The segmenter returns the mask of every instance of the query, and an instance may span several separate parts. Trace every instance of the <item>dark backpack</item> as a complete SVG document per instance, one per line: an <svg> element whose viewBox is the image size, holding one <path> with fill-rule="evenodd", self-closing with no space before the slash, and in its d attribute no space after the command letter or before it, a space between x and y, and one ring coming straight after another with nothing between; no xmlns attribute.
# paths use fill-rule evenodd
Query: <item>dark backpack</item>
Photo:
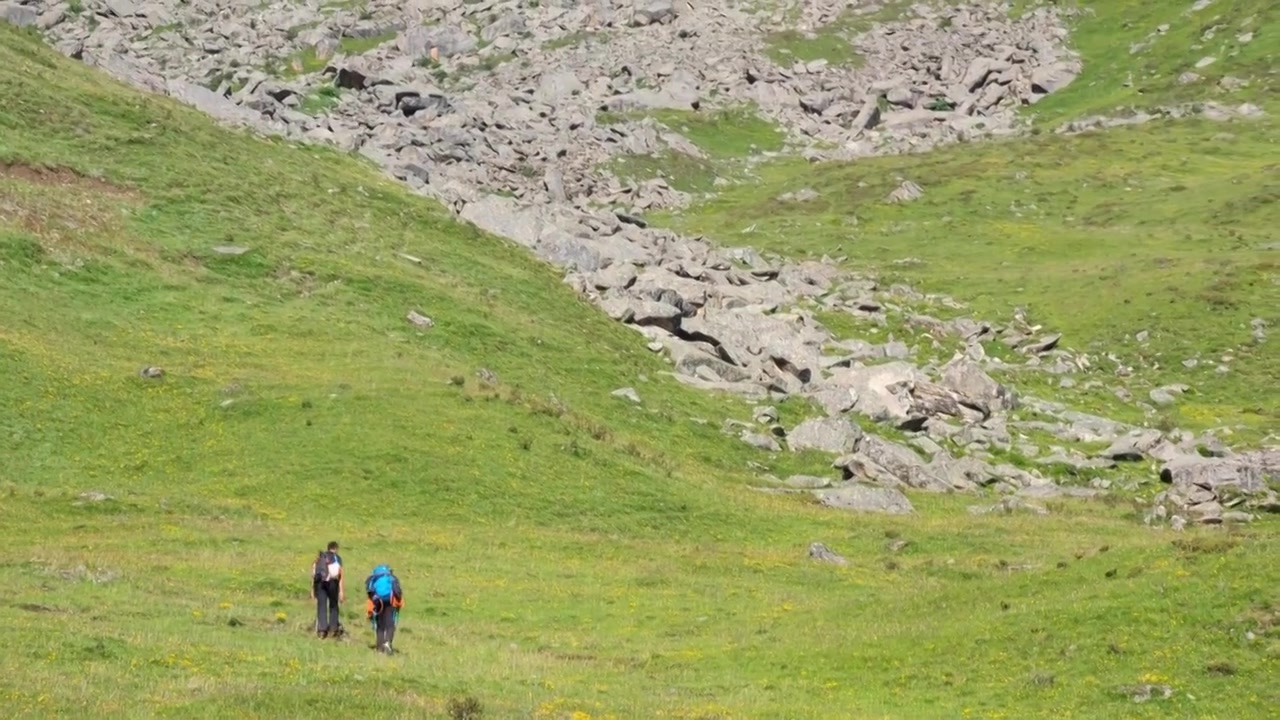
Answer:
<svg viewBox="0 0 1280 720"><path fill-rule="evenodd" d="M313 582L320 583L328 580L328 568L331 563L340 562L336 553L329 551L321 551L317 558L313 575Z"/></svg>

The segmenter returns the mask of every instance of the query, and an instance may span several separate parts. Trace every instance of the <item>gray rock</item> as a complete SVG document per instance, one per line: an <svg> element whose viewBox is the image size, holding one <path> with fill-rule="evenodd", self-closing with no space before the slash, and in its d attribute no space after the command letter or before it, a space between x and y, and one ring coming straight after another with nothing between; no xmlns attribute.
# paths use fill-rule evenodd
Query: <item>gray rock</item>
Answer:
<svg viewBox="0 0 1280 720"><path fill-rule="evenodd" d="M858 398L856 391L849 388L828 388L814 393L810 397L830 416L837 416L849 411L855 406Z"/></svg>
<svg viewBox="0 0 1280 720"><path fill-rule="evenodd" d="M669 22L675 18L676 10L672 0L635 0L635 6L631 23L635 27L641 27L652 24Z"/></svg>
<svg viewBox="0 0 1280 720"><path fill-rule="evenodd" d="M544 74L540 79L538 89L535 94L536 99L543 103L554 104L567 101L583 92L586 88L573 71L566 70Z"/></svg>
<svg viewBox="0 0 1280 720"><path fill-rule="evenodd" d="M107 10L113 15L120 18L130 17L143 14L137 4L131 0L103 0Z"/></svg>
<svg viewBox="0 0 1280 720"><path fill-rule="evenodd" d="M822 505L833 508L861 512L881 513L894 515L914 513L914 509L907 497L896 489L857 483L841 487L816 491L815 494Z"/></svg>
<svg viewBox="0 0 1280 720"><path fill-rule="evenodd" d="M1099 488L1070 486L1062 486L1046 483L1031 485L1020 489L1015 493L1020 497L1024 497L1043 500L1062 497L1087 498L1093 498L1103 494Z"/></svg>
<svg viewBox="0 0 1280 720"><path fill-rule="evenodd" d="M638 404L642 401L635 389L631 387L624 387L611 392L611 396L622 398L630 401L634 403Z"/></svg>
<svg viewBox="0 0 1280 720"><path fill-rule="evenodd" d="M942 384L959 395L966 404L980 409L987 414L1016 408L1017 404L1016 395L1008 388L995 381L976 363L962 357L951 361L942 370Z"/></svg>
<svg viewBox="0 0 1280 720"><path fill-rule="evenodd" d="M874 97L867 100L851 124L851 129L859 132L872 129L881 123L881 112L877 101Z"/></svg>
<svg viewBox="0 0 1280 720"><path fill-rule="evenodd" d="M1102 456L1117 461L1139 461L1145 458L1163 439L1162 433L1157 430L1136 430L1115 440L1107 449L1103 451Z"/></svg>
<svg viewBox="0 0 1280 720"><path fill-rule="evenodd" d="M520 13L510 12L485 27L481 32L481 38L487 42L492 42L500 37L519 34L525 32L526 26L524 17Z"/></svg>
<svg viewBox="0 0 1280 720"><path fill-rule="evenodd" d="M792 430L788 437L788 445L793 452L811 449L836 454L846 454L852 452L862 434L862 430L846 418L840 417L826 417L826 418L806 420Z"/></svg>
<svg viewBox="0 0 1280 720"><path fill-rule="evenodd" d="M902 422L911 417L912 402L909 389L914 382L927 380L924 374L911 363L904 361L894 361L887 363L859 368L837 369L826 381L827 387L842 388L854 391L857 399L854 410L876 422Z"/></svg>
<svg viewBox="0 0 1280 720"><path fill-rule="evenodd" d="M19 27L30 27L36 25L39 16L36 10L32 7L11 2L0 2L0 20Z"/></svg>
<svg viewBox="0 0 1280 720"><path fill-rule="evenodd" d="M905 180L893 191L887 196L887 201L891 203L901 203L913 201L923 197L923 190L915 183L909 180Z"/></svg>
<svg viewBox="0 0 1280 720"><path fill-rule="evenodd" d="M650 300L642 300L624 297L618 297L602 301L601 307L609 317L630 324L661 327L673 332L683 311L677 307L665 302Z"/></svg>
<svg viewBox="0 0 1280 720"><path fill-rule="evenodd" d="M1173 693L1173 689L1167 685L1143 684L1127 688L1123 691L1128 695L1133 702L1138 703L1146 702L1152 699L1168 699L1172 697Z"/></svg>
<svg viewBox="0 0 1280 720"><path fill-rule="evenodd" d="M1036 460L1036 464L1047 467L1056 465L1064 467L1078 474L1089 471L1115 468L1116 461L1106 458L1087 458L1072 452L1067 452L1059 450L1045 457Z"/></svg>
<svg viewBox="0 0 1280 720"><path fill-rule="evenodd" d="M1071 84L1080 72L1079 64L1067 62L1057 62L1050 65L1038 68L1031 74L1031 85L1033 92L1045 94L1053 93Z"/></svg>
<svg viewBox="0 0 1280 720"><path fill-rule="evenodd" d="M1224 458L1209 458L1192 455L1180 457L1165 463L1160 472L1161 480L1177 488L1201 487L1214 491L1232 488L1243 494L1267 492L1267 479L1280 479L1280 451L1258 451Z"/></svg>
<svg viewBox="0 0 1280 720"><path fill-rule="evenodd" d="M756 448L770 452L781 452L781 447L777 441L771 436L743 430L740 437L743 441Z"/></svg>
<svg viewBox="0 0 1280 720"><path fill-rule="evenodd" d="M972 514L978 515L996 513L1003 514L1026 513L1037 515L1049 515L1048 510L1041 506L1029 503L1016 496L1006 496L991 506L969 506L968 511Z"/></svg>
<svg viewBox="0 0 1280 720"><path fill-rule="evenodd" d="M783 481L787 487L799 489L822 489L830 487L832 483L831 479L817 476L799 475L794 475Z"/></svg>
<svg viewBox="0 0 1280 720"><path fill-rule="evenodd" d="M1028 354L1045 354L1057 347L1061 339L1061 334L1055 333L1046 336L1021 348L1021 352Z"/></svg>
<svg viewBox="0 0 1280 720"><path fill-rule="evenodd" d="M1157 507L1168 506L1172 511L1187 515L1201 522L1215 523L1223 521L1224 513L1229 507L1232 512L1244 512L1254 509L1280 513L1280 497L1270 485L1280 481L1280 450L1262 450L1216 458L1190 455L1175 458L1165 463L1160 472L1161 480L1169 485L1166 491L1157 496L1155 503Z"/></svg>
<svg viewBox="0 0 1280 720"><path fill-rule="evenodd" d="M865 435L859 440L855 453L835 459L832 466L841 469L846 480L860 479L891 487L906 487L936 491L945 491L955 489L948 480L940 476L911 448L873 435Z"/></svg>
<svg viewBox="0 0 1280 720"><path fill-rule="evenodd" d="M470 53L477 48L478 43L474 36L460 27L445 25L430 25L410 28L399 35L396 41L396 46L404 55L414 59L428 58L433 48L439 57L444 58Z"/></svg>
<svg viewBox="0 0 1280 720"><path fill-rule="evenodd" d="M842 556L836 553L820 542L815 542L810 545L808 552L808 558L818 561L830 563L843 566L848 564L848 560Z"/></svg>
<svg viewBox="0 0 1280 720"><path fill-rule="evenodd" d="M753 411L753 420L758 423L767 424L777 423L778 419L778 414L776 408L772 406L758 406Z"/></svg>
<svg viewBox="0 0 1280 720"><path fill-rule="evenodd" d="M78 498L83 503L99 503L109 501L115 499L110 495L96 491L87 491L79 494Z"/></svg>
<svg viewBox="0 0 1280 720"><path fill-rule="evenodd" d="M406 318L410 323L419 328L425 329L433 327L435 323L431 318L412 310L407 314Z"/></svg>

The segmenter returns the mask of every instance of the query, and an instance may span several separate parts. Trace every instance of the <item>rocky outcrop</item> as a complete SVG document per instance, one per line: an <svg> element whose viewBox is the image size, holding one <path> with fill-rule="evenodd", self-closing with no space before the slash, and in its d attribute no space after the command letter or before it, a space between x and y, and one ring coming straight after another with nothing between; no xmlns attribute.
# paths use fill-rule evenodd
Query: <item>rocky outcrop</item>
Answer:
<svg viewBox="0 0 1280 720"><path fill-rule="evenodd" d="M369 154L406 182L450 200L461 199L454 184L488 193L509 193L527 202L620 205L636 211L686 202L688 197L659 186L627 186L601 168L603 161L622 154L700 151L671 129L643 118L602 124L598 113L667 110L710 112L716 107L748 104L784 128L794 145L833 147L822 155L837 159L877 153L917 151L945 143L1018 131L1015 109L1069 84L1081 65L1061 44L1065 32L1056 9L1040 8L1012 20L997 3L900 7L902 17L854 31L842 29L875 4L848 9L845 2L783 2L760 7L723 0L706 3L606 2L570 6L509 0L422 2L367 1L358 9L323 0L253 4L214 0L122 3L116 0L83 0L80 13L50 1L2 4L11 22L42 25L58 48L130 82L169 94L241 123L240 112L252 113L259 127L294 138L324 141ZM768 32L796 26L843 37L863 62L774 63L769 52ZM918 198L922 188L908 180L895 194L896 201Z"/></svg>
<svg viewBox="0 0 1280 720"><path fill-rule="evenodd" d="M1280 450L1263 450L1220 457L1204 457L1197 455L1183 455L1174 457L1164 464L1160 471L1160 479L1169 486L1155 498L1151 518L1160 519L1179 517L1210 524L1232 521L1250 521L1258 512L1280 513Z"/></svg>

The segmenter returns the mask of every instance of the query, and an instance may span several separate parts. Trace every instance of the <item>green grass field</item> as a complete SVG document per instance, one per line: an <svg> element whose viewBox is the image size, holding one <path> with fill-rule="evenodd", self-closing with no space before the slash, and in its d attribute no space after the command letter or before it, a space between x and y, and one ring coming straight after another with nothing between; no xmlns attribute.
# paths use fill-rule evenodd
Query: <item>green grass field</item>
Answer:
<svg viewBox="0 0 1280 720"><path fill-rule="evenodd" d="M847 516L792 497L753 492L752 461L779 475L824 471L824 457L763 454L718 431L723 418L750 418L747 405L680 386L634 332L606 319L524 251L460 225L355 157L222 131L192 109L129 91L3 24L0 28L0 412L0 577L6 653L0 660L0 703L7 717L294 717L322 711L338 717L459 717L458 700L478 699L485 718L1263 718L1280 700L1274 682L1280 657L1280 538L1272 524L1177 533L1143 528L1129 502L1051 502L1051 516L970 515L994 497L913 496L915 517ZM312 636L306 574L317 549L337 538L355 582L344 614L351 640L321 643ZM380 561L395 566L408 594L395 658L373 654L356 583ZM1237 151L1217 162L1243 177L1257 174L1263 140L1240 128ZM805 548L818 540L849 557L847 568L809 562ZM1174 687L1173 697L1135 705L1125 689L1150 682ZM807 253L782 227L751 240ZM411 309L433 317L435 327L420 331L404 319ZM637 407L608 393L629 384L644 401ZM911 208L924 223L944 189ZM790 402L779 408L789 424L809 411ZM1191 214L1225 192L1197 203L1160 205ZM1274 212L1263 206L1239 213L1257 224ZM1258 351L1249 372L1262 379L1268 356ZM1238 304L1272 298L1257 284ZM1220 256L1249 269L1247 249ZM159 381L137 376L151 364L167 371ZM1243 408L1245 396L1225 395L1219 406ZM496 387L477 379L481 367L498 375ZM1241 224L1246 243L1263 232ZM1052 308L1030 302L1047 323ZM1099 250L1079 262L1107 263Z"/></svg>

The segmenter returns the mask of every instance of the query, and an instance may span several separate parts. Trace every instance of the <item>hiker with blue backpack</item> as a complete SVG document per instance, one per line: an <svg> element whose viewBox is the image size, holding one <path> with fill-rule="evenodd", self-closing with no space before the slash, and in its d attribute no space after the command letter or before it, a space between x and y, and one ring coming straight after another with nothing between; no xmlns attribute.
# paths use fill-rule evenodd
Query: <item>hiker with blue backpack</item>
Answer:
<svg viewBox="0 0 1280 720"><path fill-rule="evenodd" d="M367 608L367 615L375 632L377 651L389 655L393 653L392 643L398 619L399 611L403 606L403 593L398 579L388 565L378 565L366 581L366 589L368 597Z"/></svg>
<svg viewBox="0 0 1280 720"><path fill-rule="evenodd" d="M329 542L326 550L320 552L312 567L312 583L311 596L317 603L316 633L318 638L337 637L343 633L339 612L339 602L345 602L345 577L337 541Z"/></svg>

